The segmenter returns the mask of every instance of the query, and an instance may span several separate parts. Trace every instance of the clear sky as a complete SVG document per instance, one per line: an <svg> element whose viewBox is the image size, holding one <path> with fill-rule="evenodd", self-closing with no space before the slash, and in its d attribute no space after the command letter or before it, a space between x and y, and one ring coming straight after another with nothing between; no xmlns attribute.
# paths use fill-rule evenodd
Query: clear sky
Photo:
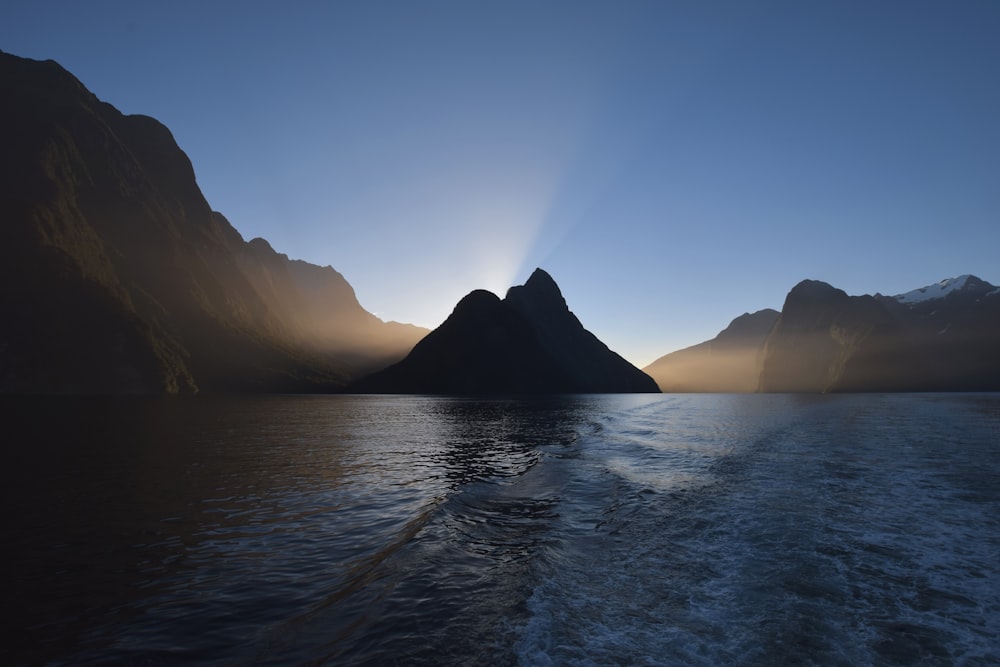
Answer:
<svg viewBox="0 0 1000 667"><path fill-rule="evenodd" d="M553 275L583 325L636 365L713 336L742 312L781 306L788 290L803 278L822 279L852 294L895 294L967 272L1000 283L1000 1L882 1L532 1L146 2L6 0L0 6L0 49L25 57L57 60L101 98L125 112L151 115L166 124L192 161L204 196L248 239L263 235L280 253L338 269L353 285L363 306L383 318L437 327L463 295L477 287L503 293L540 265Z"/></svg>

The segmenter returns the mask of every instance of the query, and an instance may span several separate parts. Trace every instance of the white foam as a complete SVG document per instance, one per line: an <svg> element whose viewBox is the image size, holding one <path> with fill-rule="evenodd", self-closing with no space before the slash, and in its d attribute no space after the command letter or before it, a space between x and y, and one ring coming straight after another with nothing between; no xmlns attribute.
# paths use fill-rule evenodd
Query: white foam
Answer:
<svg viewBox="0 0 1000 667"><path fill-rule="evenodd" d="M908 661L921 654L954 661L996 659L991 642L997 631L997 591L982 588L996 570L992 557L997 542L981 537L991 511L985 473L968 465L975 456L969 443L986 442L981 431L992 425L973 422L957 434L944 422L964 424L963 408L892 397L865 411L861 398L841 397L798 406L792 422L752 417L747 429L729 421L723 409L690 429L683 416L666 418L657 430L651 415L631 413L626 421L609 420L601 433L581 439L581 456L568 471L579 476L578 487L603 489L581 504L574 484L559 514L578 527L592 516L591 531L557 529L554 556L540 565L515 650L522 665L675 664L708 665L763 661L802 663L808 659L847 664ZM686 467L705 471L708 483L678 485L676 475ZM832 429L846 411L856 418ZM692 414L700 407L696 399L686 399ZM715 463L706 469L701 459L710 453ZM982 501L968 497L982 488Z"/></svg>

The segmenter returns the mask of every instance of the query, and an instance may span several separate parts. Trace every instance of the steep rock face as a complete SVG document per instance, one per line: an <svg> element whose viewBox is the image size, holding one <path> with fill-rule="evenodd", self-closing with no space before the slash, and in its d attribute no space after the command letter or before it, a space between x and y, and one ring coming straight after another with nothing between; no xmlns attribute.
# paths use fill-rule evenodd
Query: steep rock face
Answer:
<svg viewBox="0 0 1000 667"><path fill-rule="evenodd" d="M660 357L642 370L654 378L662 392L700 392L743 393L756 391L758 385L762 350L765 341L779 316L778 312L770 308L752 313L746 313L735 319L713 339Z"/></svg>
<svg viewBox="0 0 1000 667"><path fill-rule="evenodd" d="M805 280L790 291L779 319L765 345L759 384L759 391L780 392L917 391L1000 390L1000 290L972 276L944 291L925 288L898 297L868 296L851 297L827 284Z"/></svg>
<svg viewBox="0 0 1000 667"><path fill-rule="evenodd" d="M806 280L795 286L788 295L779 318L765 344L759 387L761 391L780 392L878 391L891 389L894 379L908 371L895 343L905 332L887 310L872 296L851 297L842 291L819 281Z"/></svg>
<svg viewBox="0 0 1000 667"><path fill-rule="evenodd" d="M652 379L610 350L582 325L568 308L558 286L546 272L537 269L523 286L511 288L503 301L488 291L477 290L463 298L446 321L422 340L404 360L355 384L352 389L359 392L457 394L651 392L659 391Z"/></svg>
<svg viewBox="0 0 1000 667"><path fill-rule="evenodd" d="M378 350L356 347L362 332L383 330L358 304L349 285L334 270L315 267L331 290L321 295L311 274L281 256L247 244L223 216L212 211L198 188L190 162L165 126L146 116L124 116L89 92L80 82L53 61L38 62L0 53L0 137L5 148L0 158L0 306L9 325L0 332L0 391L65 392L290 391L334 389L375 365L401 358L424 331L406 330ZM265 270L279 276L266 290Z"/></svg>

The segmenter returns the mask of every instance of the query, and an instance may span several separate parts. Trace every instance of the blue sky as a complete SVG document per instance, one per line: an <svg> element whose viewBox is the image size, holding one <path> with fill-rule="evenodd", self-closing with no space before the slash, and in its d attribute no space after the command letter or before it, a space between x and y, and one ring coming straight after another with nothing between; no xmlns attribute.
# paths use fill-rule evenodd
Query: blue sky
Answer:
<svg viewBox="0 0 1000 667"><path fill-rule="evenodd" d="M640 367L667 352L708 339L742 312L781 306L788 289L804 278L822 279L851 293L899 293L966 272L1000 283L1000 3L992 1L596 2L57 2L6 0L0 8L0 49L20 56L57 60L99 96L125 112L151 115L166 124L191 159L205 197L248 239L262 235L281 253L338 269L353 285L363 306L381 317L436 327L464 294L477 287L502 292L541 265L553 275L580 321L611 347Z"/></svg>

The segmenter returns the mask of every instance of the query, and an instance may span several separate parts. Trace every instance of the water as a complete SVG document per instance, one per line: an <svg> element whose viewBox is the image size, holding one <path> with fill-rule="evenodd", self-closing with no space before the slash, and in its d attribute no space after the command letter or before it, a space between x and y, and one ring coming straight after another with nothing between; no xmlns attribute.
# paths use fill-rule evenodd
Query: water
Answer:
<svg viewBox="0 0 1000 667"><path fill-rule="evenodd" d="M2 480L4 541L3 664L635 665L806 664L883 665L1000 664L1000 395L645 395L496 400L419 397L281 396L216 399L3 399L6 428Z"/></svg>

